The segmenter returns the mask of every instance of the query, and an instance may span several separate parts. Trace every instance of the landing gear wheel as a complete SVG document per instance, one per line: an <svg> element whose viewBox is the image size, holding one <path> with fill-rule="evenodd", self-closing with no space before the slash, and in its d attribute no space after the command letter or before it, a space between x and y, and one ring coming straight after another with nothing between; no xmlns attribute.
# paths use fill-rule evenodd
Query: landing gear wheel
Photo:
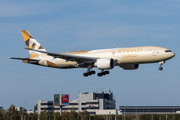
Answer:
<svg viewBox="0 0 180 120"><path fill-rule="evenodd" d="M102 75L106 75L106 73L104 72L101 73Z"/></svg>
<svg viewBox="0 0 180 120"><path fill-rule="evenodd" d="M111 73L109 71L105 71L106 75L107 74Z"/></svg>
<svg viewBox="0 0 180 120"><path fill-rule="evenodd" d="M95 71L91 71L92 74L95 74Z"/></svg>
<svg viewBox="0 0 180 120"><path fill-rule="evenodd" d="M98 73L97 76L100 77L102 76L102 73Z"/></svg>
<svg viewBox="0 0 180 120"><path fill-rule="evenodd" d="M83 76L86 77L89 75L87 73L83 73Z"/></svg>
<svg viewBox="0 0 180 120"><path fill-rule="evenodd" d="M96 73L93 69L91 72L89 68L87 71L88 72L83 73L83 76L86 77L92 75Z"/></svg>
<svg viewBox="0 0 180 120"><path fill-rule="evenodd" d="M159 67L160 72L162 70L164 69L161 67Z"/></svg>
<svg viewBox="0 0 180 120"><path fill-rule="evenodd" d="M91 72L87 72L88 75L92 75L92 73Z"/></svg>

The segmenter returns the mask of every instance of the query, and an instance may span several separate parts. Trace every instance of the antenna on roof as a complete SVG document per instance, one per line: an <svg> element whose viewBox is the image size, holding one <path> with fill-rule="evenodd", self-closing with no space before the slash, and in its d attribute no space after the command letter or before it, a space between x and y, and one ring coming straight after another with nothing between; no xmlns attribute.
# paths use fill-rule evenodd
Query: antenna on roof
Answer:
<svg viewBox="0 0 180 120"><path fill-rule="evenodd" d="M110 94L111 92L111 91L110 87L108 87L109 91Z"/></svg>

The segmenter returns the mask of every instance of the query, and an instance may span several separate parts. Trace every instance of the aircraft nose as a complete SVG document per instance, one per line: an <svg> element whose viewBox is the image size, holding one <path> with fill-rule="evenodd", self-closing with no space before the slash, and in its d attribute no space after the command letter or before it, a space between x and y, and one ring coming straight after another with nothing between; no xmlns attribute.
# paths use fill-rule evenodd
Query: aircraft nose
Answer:
<svg viewBox="0 0 180 120"><path fill-rule="evenodd" d="M176 56L174 55L176 54L172 52L172 57Z"/></svg>

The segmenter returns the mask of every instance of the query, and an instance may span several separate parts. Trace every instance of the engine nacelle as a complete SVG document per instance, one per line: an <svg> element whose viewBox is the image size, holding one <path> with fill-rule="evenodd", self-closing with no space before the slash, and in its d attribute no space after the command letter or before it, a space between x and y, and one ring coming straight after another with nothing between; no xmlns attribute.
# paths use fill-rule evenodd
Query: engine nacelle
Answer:
<svg viewBox="0 0 180 120"><path fill-rule="evenodd" d="M101 59L97 59L96 63L93 65L95 66L99 69L105 69L103 70L108 69L113 69L115 64L114 60L111 58L103 58Z"/></svg>
<svg viewBox="0 0 180 120"><path fill-rule="evenodd" d="M121 67L125 70L134 70L139 68L139 64L122 64L124 65L120 66Z"/></svg>

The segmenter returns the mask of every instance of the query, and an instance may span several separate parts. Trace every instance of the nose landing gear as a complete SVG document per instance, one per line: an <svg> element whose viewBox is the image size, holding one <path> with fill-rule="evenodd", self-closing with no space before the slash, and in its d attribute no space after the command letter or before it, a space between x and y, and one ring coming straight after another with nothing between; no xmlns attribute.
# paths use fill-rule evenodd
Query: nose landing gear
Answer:
<svg viewBox="0 0 180 120"><path fill-rule="evenodd" d="M166 61L161 61L160 63L159 61L160 67L158 68L161 72L163 69L163 67L161 67L165 62Z"/></svg>

